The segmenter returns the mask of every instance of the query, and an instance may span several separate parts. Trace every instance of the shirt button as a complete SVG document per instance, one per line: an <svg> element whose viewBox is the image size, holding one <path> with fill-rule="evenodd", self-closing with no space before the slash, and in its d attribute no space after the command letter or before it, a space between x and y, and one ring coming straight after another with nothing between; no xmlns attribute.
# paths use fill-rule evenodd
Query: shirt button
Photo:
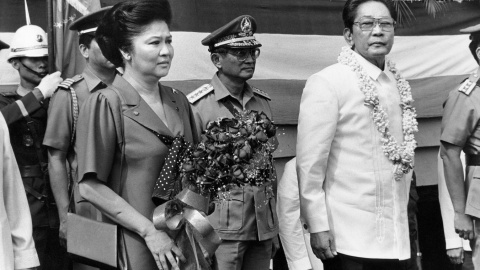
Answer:
<svg viewBox="0 0 480 270"><path fill-rule="evenodd" d="M139 112L135 111L132 113L136 116L140 115L139 114Z"/></svg>

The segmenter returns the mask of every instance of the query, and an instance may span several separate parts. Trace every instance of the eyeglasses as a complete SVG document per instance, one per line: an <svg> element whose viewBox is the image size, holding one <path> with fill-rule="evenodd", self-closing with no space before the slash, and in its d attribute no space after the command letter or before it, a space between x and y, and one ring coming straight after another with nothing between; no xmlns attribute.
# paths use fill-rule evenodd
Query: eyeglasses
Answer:
<svg viewBox="0 0 480 270"><path fill-rule="evenodd" d="M256 49L228 49L227 52L228 53L236 57L238 61L242 62L246 60L250 55L252 59L255 60L260 56L260 49L258 48L254 48Z"/></svg>
<svg viewBox="0 0 480 270"><path fill-rule="evenodd" d="M379 18L367 17L363 17L358 21L353 23L356 24L363 31L372 31L377 24L379 26L381 30L388 32L392 31L395 27L396 23L393 19L389 18Z"/></svg>

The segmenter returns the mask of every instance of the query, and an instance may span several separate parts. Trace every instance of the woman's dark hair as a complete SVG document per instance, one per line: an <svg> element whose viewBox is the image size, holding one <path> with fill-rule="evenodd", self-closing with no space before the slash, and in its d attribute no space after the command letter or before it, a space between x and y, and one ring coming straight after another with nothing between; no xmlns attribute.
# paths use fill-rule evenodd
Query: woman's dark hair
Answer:
<svg viewBox="0 0 480 270"><path fill-rule="evenodd" d="M131 1L121 2L115 5L104 15L96 31L96 40L104 56L116 66L124 66L123 59L120 50L127 52L132 51L132 39L144 31L146 26L155 21L162 21L170 26L172 16L170 4L167 0L143 0L141 1Z"/></svg>
<svg viewBox="0 0 480 270"><path fill-rule="evenodd" d="M476 32L476 33L471 34L470 39L471 39L471 43L469 44L469 48L471 52L477 63L479 63L479 61L478 57L476 53L476 51L480 44L480 33Z"/></svg>
<svg viewBox="0 0 480 270"><path fill-rule="evenodd" d="M352 29L357 12L358 8L360 5L371 1L383 3L386 6L390 13L391 17L395 20L397 17L397 13L393 4L391 0L347 0L343 9L342 17L343 19L345 28L352 30Z"/></svg>

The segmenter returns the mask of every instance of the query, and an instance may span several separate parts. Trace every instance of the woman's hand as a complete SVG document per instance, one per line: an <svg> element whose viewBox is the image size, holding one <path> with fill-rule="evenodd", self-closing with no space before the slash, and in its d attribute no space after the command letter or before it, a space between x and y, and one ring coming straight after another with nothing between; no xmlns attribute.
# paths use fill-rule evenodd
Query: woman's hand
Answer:
<svg viewBox="0 0 480 270"><path fill-rule="evenodd" d="M182 261L186 261L186 259L181 251L175 244L171 238L164 232L155 229L152 224L152 229L149 230L145 236L144 239L156 262L157 265L160 270L169 270L167 258L171 265L173 270L180 270L176 260L172 252Z"/></svg>

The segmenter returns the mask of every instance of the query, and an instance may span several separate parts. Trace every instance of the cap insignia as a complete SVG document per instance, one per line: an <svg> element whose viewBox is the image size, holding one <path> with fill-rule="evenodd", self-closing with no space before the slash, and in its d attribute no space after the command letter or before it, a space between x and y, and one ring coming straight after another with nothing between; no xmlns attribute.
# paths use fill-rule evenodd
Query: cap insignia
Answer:
<svg viewBox="0 0 480 270"><path fill-rule="evenodd" d="M241 26L242 33L239 33L239 35L244 36L251 36L253 34L252 31L252 24L249 18L248 17L244 17L241 22L240 26Z"/></svg>
<svg viewBox="0 0 480 270"><path fill-rule="evenodd" d="M42 42L43 40L42 36L41 35L37 35L36 38L36 39L38 42Z"/></svg>

